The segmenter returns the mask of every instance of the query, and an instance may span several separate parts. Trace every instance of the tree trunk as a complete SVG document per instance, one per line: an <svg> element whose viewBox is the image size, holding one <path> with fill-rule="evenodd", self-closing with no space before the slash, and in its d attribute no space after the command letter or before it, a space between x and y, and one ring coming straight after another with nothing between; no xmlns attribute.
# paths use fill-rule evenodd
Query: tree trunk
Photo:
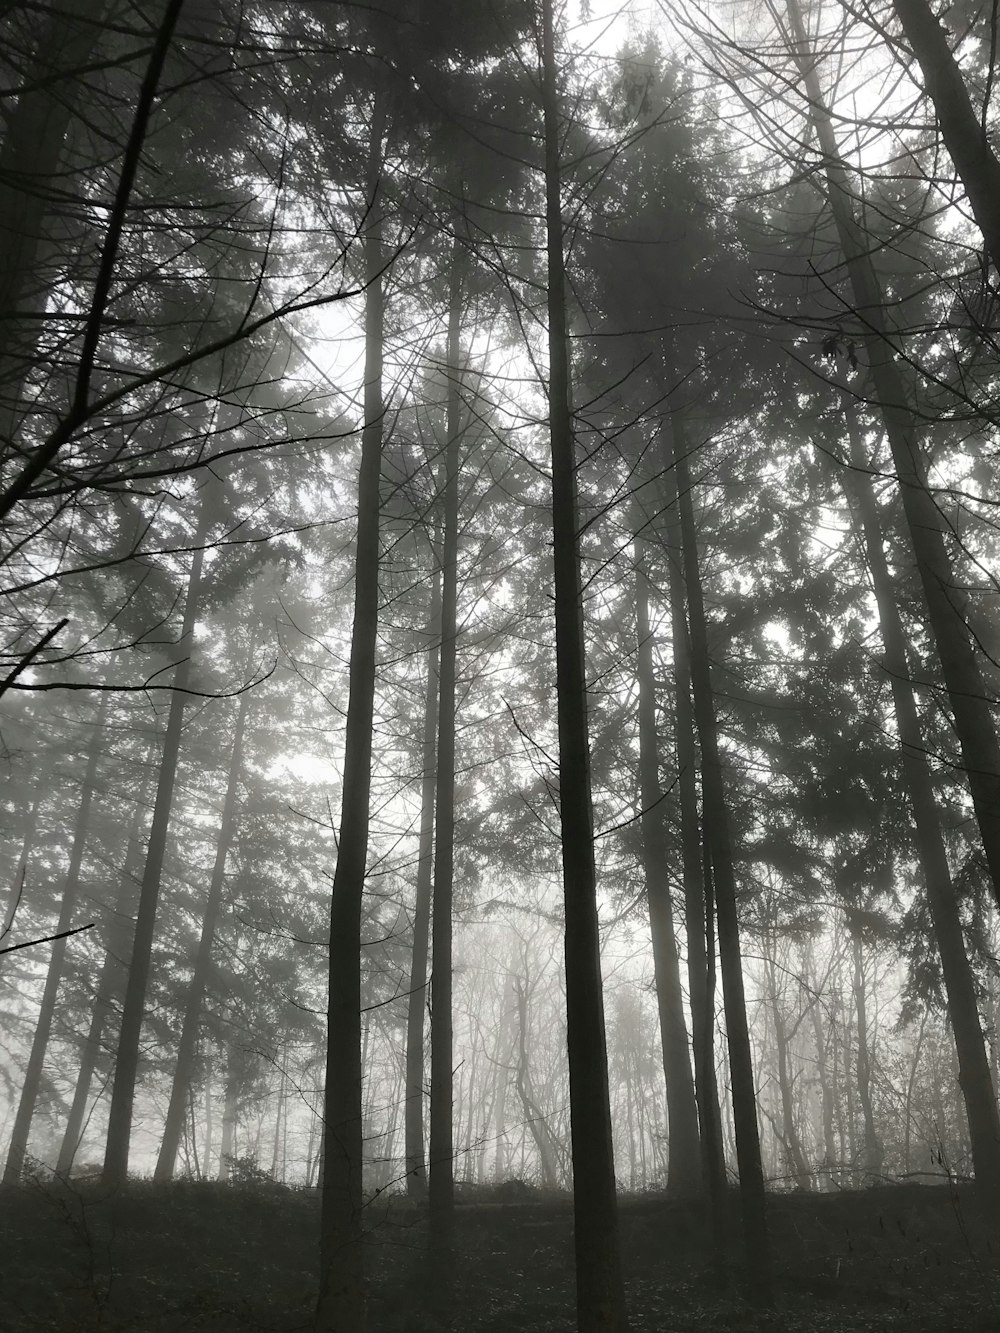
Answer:
<svg viewBox="0 0 1000 1333"><path fill-rule="evenodd" d="M542 0L542 99L544 116L549 354L549 418L551 447L557 706L559 743L559 796L565 908L566 1001L573 1172L578 1333L622 1333L628 1327L622 1278L608 1081L590 777L586 681L568 349L561 195L560 136L553 22L553 0Z"/></svg>
<svg viewBox="0 0 1000 1333"><path fill-rule="evenodd" d="M214 1101L212 1093L212 1071L210 1063L206 1059L206 1066L204 1088L205 1140L203 1159L203 1170L204 1178L212 1179L212 1161L214 1142Z"/></svg>
<svg viewBox="0 0 1000 1333"><path fill-rule="evenodd" d="M407 1000L406 1077L404 1143L407 1194L412 1198L422 1198L426 1191L426 1173L424 1149L424 1038L427 997L427 970L433 864L435 769L438 690L438 658L441 628L441 588L440 569L434 569L428 629L429 643L422 746L421 808L409 992Z"/></svg>
<svg viewBox="0 0 1000 1333"><path fill-rule="evenodd" d="M977 1189L986 1208L994 1214L1000 1206L1000 1117L987 1049L984 1042L974 980L965 943L958 904L942 834L940 819L909 671L907 643L885 554L879 516L863 444L852 404L845 405L851 452L851 470L845 473L845 488L857 511L878 608L884 651L884 664L890 683L901 750L903 776L911 807L915 848L932 916L959 1065L959 1076L968 1124Z"/></svg>
<svg viewBox="0 0 1000 1333"><path fill-rule="evenodd" d="M856 1069L858 1095L862 1110L864 1130L863 1149L863 1167L864 1183L870 1183L874 1179L880 1179L884 1156L884 1148L876 1130L872 1098L871 1055L868 1032L866 983L864 973L862 947L859 935L855 934L852 941L853 961L853 990L855 1003L857 1032L857 1046Z"/></svg>
<svg viewBox="0 0 1000 1333"><path fill-rule="evenodd" d="M204 551L203 546L208 520L208 506L203 495L201 501L181 634L177 649L178 659L175 671L143 877L140 892L131 960L128 974L116 1060L103 1173L104 1183L111 1186L121 1185L127 1178L133 1104L139 1065L139 1048L159 892L180 748L194 627L197 618Z"/></svg>
<svg viewBox="0 0 1000 1333"><path fill-rule="evenodd" d="M694 711L701 748L704 834L709 845L714 882L735 1133L749 1293L755 1303L768 1306L772 1300L772 1280L765 1194L756 1106L756 1092L745 1001L734 858L718 740L705 613L696 540L689 471L680 418L674 417L674 458L681 522L689 625Z"/></svg>
<svg viewBox="0 0 1000 1333"><path fill-rule="evenodd" d="M287 1049L282 1056L271 1157L270 1176L275 1181L283 1181L284 1169L284 1159L282 1151L282 1127L287 1124Z"/></svg>
<svg viewBox="0 0 1000 1333"><path fill-rule="evenodd" d="M668 512L673 516L668 528L669 563L668 574L671 614L673 671L675 694L675 740L679 787L689 987L696 1088L701 1144L701 1166L707 1192L716 1259L721 1263L726 1246L726 1169L715 1063L715 973L714 906L709 847L703 846L698 808L697 775L698 765L691 697L690 643L687 623L683 547L676 483L668 439L665 434L661 436L661 454Z"/></svg>
<svg viewBox="0 0 1000 1333"><path fill-rule="evenodd" d="M189 1098L186 1135L190 1141L190 1162L187 1167L186 1174L196 1180L202 1180L202 1173L197 1146L196 1106L193 1094Z"/></svg>
<svg viewBox="0 0 1000 1333"><path fill-rule="evenodd" d="M227 1063L227 1069L224 1087L224 1097L220 1151L219 1181L225 1183L230 1179L236 1148L236 1131L238 1112L237 1085L232 1068L232 1052L230 1051Z"/></svg>
<svg viewBox="0 0 1000 1333"><path fill-rule="evenodd" d="M514 979L518 1018L516 1086L527 1125L538 1151L542 1183L546 1189L555 1190L558 1185L558 1176L551 1132L535 1096L531 1081L527 1047L528 1018L526 982L522 983L519 977Z"/></svg>
<svg viewBox="0 0 1000 1333"><path fill-rule="evenodd" d="M921 1014L920 1024L911 1060L906 1092L904 1111L905 1115L904 1144L904 1171L908 1176L912 1170L911 1147L913 1114L912 1110L914 1090L918 1073L921 1053L928 1015L926 1007Z"/></svg>
<svg viewBox="0 0 1000 1333"><path fill-rule="evenodd" d="M974 111L962 74L950 48L947 34L925 0L893 0L893 7L922 72L926 92L934 106L944 143L962 182L974 217L984 237L986 248L996 270L1000 271L1000 162L991 147L986 130Z"/></svg>
<svg viewBox="0 0 1000 1333"><path fill-rule="evenodd" d="M495 1180L497 1184L507 1178L509 1148L506 1121L506 1101L510 1069L508 1061L512 1052L513 1040L511 1029L514 1020L515 1002L512 975L508 970L504 984L501 1019L499 1023L494 1067L497 1086L495 1101L495 1143L496 1147Z"/></svg>
<svg viewBox="0 0 1000 1333"><path fill-rule="evenodd" d="M385 253L380 195L385 125L384 95L377 91L373 101L368 156L368 207L364 237L365 299L364 421L358 495L354 622L352 634L339 847L332 891L321 1221L320 1286L315 1323L316 1333L364 1333L366 1318L362 1226L363 1180L361 1025L361 929L369 834L372 743L380 573L380 473L384 423L383 374Z"/></svg>
<svg viewBox="0 0 1000 1333"><path fill-rule="evenodd" d="M127 973L127 958L130 946L126 923L132 917L134 893L141 869L140 832L147 793L145 786L133 812L126 842L126 853L120 876L115 902L107 912L104 933L104 957L94 997L89 1029L80 1053L80 1065L71 1106L56 1165L56 1174L68 1177L84 1131L86 1109L93 1077L102 1048L105 1028L114 1015L116 1004L122 994Z"/></svg>
<svg viewBox="0 0 1000 1333"><path fill-rule="evenodd" d="M910 538L927 605L929 623L942 670L992 882L994 898L1000 905L1000 753L990 700L976 654L977 646L968 626L967 597L955 579L945 541L946 523L928 486L927 470L907 389L900 372L893 339L867 241L856 220L846 169L840 155L802 23L797 0L786 1L800 71L811 102L828 188L828 196L848 272L856 311L871 336L866 340L869 367L876 400L886 430Z"/></svg>
<svg viewBox="0 0 1000 1333"><path fill-rule="evenodd" d="M843 1167L846 1160L852 1159L853 1147L851 1142L852 1124L849 1101L850 1080L848 1066L849 1060L846 1024L842 1021L843 1007L840 997L842 993L842 969L838 966L831 1004L831 1079L834 1091L834 1101L839 1149L838 1157L839 1169L836 1176L837 1185L842 1187L845 1177Z"/></svg>
<svg viewBox="0 0 1000 1333"><path fill-rule="evenodd" d="M460 243L457 236L453 244L446 358L448 379L442 560L441 632L436 776L432 935L431 1014L431 1064L428 1241L436 1308L450 1319L453 1272L454 1181L453 1109L452 928L455 806L455 744L458 542L460 461L459 450L463 424L461 366L462 264Z"/></svg>
<svg viewBox="0 0 1000 1333"><path fill-rule="evenodd" d="M701 1184L699 1123L692 1076L689 1041L684 1016L677 944L667 874L667 851L664 823L663 795L660 784L652 642L649 620L649 589L642 538L636 536L634 547L636 589L639 756L643 871L649 915L668 1115L668 1191L680 1194L698 1194Z"/></svg>
<svg viewBox="0 0 1000 1333"><path fill-rule="evenodd" d="M832 1076L828 1064L828 1053L835 1038L832 1007L828 1012L829 1033L825 1033L820 1016L819 1005L810 1006L810 1020L815 1050L815 1059L821 1099L821 1122L824 1151L823 1165L824 1169L822 1188L828 1188L834 1179L834 1171L838 1157L834 1136L834 1092L835 1070ZM811 950L807 950L803 963L803 974L807 985L818 993L820 989L818 979L814 979L811 963Z"/></svg>
<svg viewBox="0 0 1000 1333"><path fill-rule="evenodd" d="M16 1113L3 1176L3 1184L15 1184L20 1180L26 1155L30 1130L39 1090L64 967L68 940L64 938L53 942L41 1003ZM80 873L87 841L98 764L101 757L108 696L104 696L94 723L94 732L84 776L56 933L66 932L72 927L79 896Z"/></svg>
<svg viewBox="0 0 1000 1333"><path fill-rule="evenodd" d="M789 1068L789 1041L777 993L775 970L772 964L769 968L769 983L771 1011L773 1023L777 1074L781 1107L781 1137L789 1171L795 1178L797 1186L807 1190L812 1187L812 1176L795 1123L794 1093L791 1072Z"/></svg>
<svg viewBox="0 0 1000 1333"><path fill-rule="evenodd" d="M246 690L240 697L230 760L228 783L221 819L216 854L192 977L189 985L174 1075L161 1144L154 1172L154 1181L167 1181L173 1176L186 1107L190 1099L203 1004L213 965L213 946L225 883L227 858L235 835L238 788L241 775L243 742L251 694Z"/></svg>
<svg viewBox="0 0 1000 1333"><path fill-rule="evenodd" d="M50 434L29 452L23 454L19 472L0 493L0 521L30 492L33 484L54 461L91 414L91 390L98 347L118 261L120 244L132 191L157 98L157 88L185 0L166 0L149 52L135 107L101 247L100 258L82 336L79 360L75 369L68 408Z"/></svg>

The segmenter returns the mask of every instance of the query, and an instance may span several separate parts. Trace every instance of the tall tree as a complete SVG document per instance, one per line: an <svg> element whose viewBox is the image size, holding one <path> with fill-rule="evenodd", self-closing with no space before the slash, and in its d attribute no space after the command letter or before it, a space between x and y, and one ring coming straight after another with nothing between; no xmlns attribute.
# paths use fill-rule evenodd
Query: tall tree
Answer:
<svg viewBox="0 0 1000 1333"><path fill-rule="evenodd" d="M425 1015L427 1003L427 975L433 869L436 738L438 709L438 660L441 630L441 571L436 567L432 577L431 606L427 625L428 648L421 754L421 803L407 1008L404 1149L407 1192L411 1197L422 1198L427 1188L424 1136Z"/></svg>
<svg viewBox="0 0 1000 1333"><path fill-rule="evenodd" d="M700 573L687 443L680 414L673 414L674 467L681 526L690 645L693 704L701 751L704 835L711 862L716 909L742 1211L748 1290L756 1304L769 1305L772 1300L772 1272L753 1065L746 1006L734 851L716 718L707 624Z"/></svg>
<svg viewBox="0 0 1000 1333"><path fill-rule="evenodd" d="M453 1070L452 984L455 812L456 672L458 625L458 568L460 449L463 426L462 370L463 252L457 229L452 246L445 375L448 386L443 498L441 637L438 672L439 683L432 928L430 1149L429 1156L429 1244L439 1302L444 1309L450 1304L452 1291L452 1254L454 1219Z"/></svg>
<svg viewBox="0 0 1000 1333"><path fill-rule="evenodd" d="M362 1220L361 924L369 837L372 742L379 605L379 558L380 472L385 410L382 381L385 308L382 180L386 121L385 92L377 83L369 110L364 238L365 302L364 422L359 476L354 605L339 842L331 902L320 1257L320 1285L315 1324L317 1333L364 1333L366 1321Z"/></svg>
<svg viewBox="0 0 1000 1333"><path fill-rule="evenodd" d="M668 1189L681 1194L697 1194L702 1184L699 1127L681 985L680 966L670 889L666 876L668 860L664 821L663 793L661 789L652 634L650 626L649 587L644 538L637 536L634 543L639 727L639 760L643 872L650 923L668 1113Z"/></svg>
<svg viewBox="0 0 1000 1333"><path fill-rule="evenodd" d="M580 574L580 554L567 318L560 124L553 0L541 0L540 73L545 152L545 197L549 371L548 388L552 478L552 517L556 643L556 680L559 745L559 801L564 890L567 1029L571 1111L578 1330L582 1333L624 1333L628 1326L622 1277L608 1083L587 720L587 688Z"/></svg>

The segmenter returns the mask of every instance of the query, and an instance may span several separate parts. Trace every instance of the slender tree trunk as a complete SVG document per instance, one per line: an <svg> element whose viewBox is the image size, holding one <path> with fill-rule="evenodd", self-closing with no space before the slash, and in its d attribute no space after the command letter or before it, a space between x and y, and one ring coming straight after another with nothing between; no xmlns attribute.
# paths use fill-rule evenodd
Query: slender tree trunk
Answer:
<svg viewBox="0 0 1000 1333"><path fill-rule="evenodd" d="M224 1087L224 1097L220 1151L219 1181L225 1183L230 1179L236 1148L236 1130L238 1114L237 1083L232 1070L232 1052L230 1051L227 1063L227 1069Z"/></svg>
<svg viewBox="0 0 1000 1333"><path fill-rule="evenodd" d="M206 1059L204 1090L205 1138L203 1157L203 1172L206 1179L212 1179L212 1156L214 1144L214 1099L212 1093L212 1070L210 1061Z"/></svg>
<svg viewBox="0 0 1000 1333"><path fill-rule="evenodd" d="M856 1015L857 1043L856 1071L858 1097L861 1105L864 1129L863 1150L863 1172L866 1183L881 1177L884 1149L876 1130L872 1098L871 1056L867 1016L867 993L863 962L862 944L859 936L855 934L852 941L853 961L853 987Z"/></svg>
<svg viewBox="0 0 1000 1333"><path fill-rule="evenodd" d="M848 1101L850 1084L848 1068L847 1040L845 1024L838 1021L843 1011L839 997L842 983L842 969L838 966L831 1006L831 1072L839 1149L837 1157L839 1168L836 1178L837 1185L843 1185L845 1177L843 1168L845 1160L852 1156L850 1106Z"/></svg>
<svg viewBox="0 0 1000 1333"><path fill-rule="evenodd" d="M177 771L193 637L198 610L204 551L203 545L208 523L208 504L202 496L182 627L167 723L139 903L116 1058L103 1175L106 1185L122 1185L127 1176L133 1105L139 1066L139 1049L159 893Z"/></svg>
<svg viewBox="0 0 1000 1333"><path fill-rule="evenodd" d="M495 1179L498 1184L506 1178L508 1167L508 1148L506 1120L506 1101L510 1070L508 1062L513 1044L511 1029L514 1020L515 1004L512 974L508 971L504 981L503 1006L497 1041L496 1056L494 1063L495 1076L498 1081L495 1102L495 1142L496 1146Z"/></svg>
<svg viewBox="0 0 1000 1333"><path fill-rule="evenodd" d="M834 1138L834 1093L835 1071L832 1077L828 1062L828 1054L834 1039L832 1009L828 1016L829 1032L824 1032L818 1005L812 1005L810 1009L810 1020L815 1050L816 1067L821 1099L821 1123L824 1152L823 1165L825 1169L822 1188L828 1188L834 1179L833 1174L838 1155ZM811 951L808 947L803 962L803 972L808 985L818 992L820 988L819 982L812 977Z"/></svg>
<svg viewBox="0 0 1000 1333"><path fill-rule="evenodd" d="M697 1194L701 1185L699 1121L691 1068L690 1049L684 1015L677 944L667 874L667 850L664 823L663 795L660 784L652 642L649 620L649 589L642 538L636 537L634 549L636 589L639 756L643 870L649 914L667 1103L669 1153L667 1187L674 1194Z"/></svg>
<svg viewBox="0 0 1000 1333"><path fill-rule="evenodd" d="M368 162L368 209L364 243L366 278L365 327L364 422L358 496L354 623L352 634L339 848L332 892L321 1222L320 1287L315 1323L316 1333L364 1333L366 1318L362 1225L363 1181L361 1026L361 929L369 834L372 743L380 573L380 474L384 424L383 373L385 255L380 194L385 126L384 94L377 92L373 101Z"/></svg>
<svg viewBox="0 0 1000 1333"><path fill-rule="evenodd" d="M431 1065L428 1246L434 1277L435 1306L446 1318L450 1318L453 1278L454 1177L453 1110L452 928L455 808L455 774L457 602L460 447L463 414L461 370L462 261L458 236L453 244L445 375L448 379L442 560L442 586L433 891L431 1002Z"/></svg>
<svg viewBox="0 0 1000 1333"><path fill-rule="evenodd" d="M81 1141L92 1080L101 1053L105 1029L114 1016L115 1003L123 993L130 945L126 924L133 916L132 906L142 865L140 841L140 833L147 794L145 787L132 815L126 842L126 853L119 880L115 901L106 915L104 931L104 957L95 992L89 1028L80 1053L80 1065L71 1106L56 1165L56 1173L64 1178L68 1176Z"/></svg>
<svg viewBox="0 0 1000 1333"><path fill-rule="evenodd" d="M197 1121L195 1100L192 1093L189 1099L187 1122L187 1132L190 1138L190 1163L187 1169L187 1174L198 1180L202 1180L202 1174L197 1145Z"/></svg>
<svg viewBox="0 0 1000 1333"><path fill-rule="evenodd" d="M770 999L774 1036L776 1067L781 1107L782 1141L786 1155L788 1167L800 1188L810 1189L812 1185L812 1174L796 1126L793 1083L789 1063L789 1042L778 998L774 970L770 967Z"/></svg>
<svg viewBox="0 0 1000 1333"><path fill-rule="evenodd" d="M1000 1114L981 1023L975 985L964 938L956 891L951 875L909 670L907 643L883 546L883 535L860 432L850 403L846 408L852 470L845 474L845 488L857 511L879 613L885 667L890 683L901 750L902 770L911 808L914 842L934 926L959 1065L959 1079L965 1107L978 1192L987 1211L995 1214L1000 1206Z"/></svg>
<svg viewBox="0 0 1000 1333"><path fill-rule="evenodd" d="M154 1181L168 1181L173 1175L186 1106L190 1098L203 1005L213 965L212 953L225 884L226 864L235 834L238 788L241 777L243 742L251 695L249 691L240 695L230 760L228 783L221 819L216 854L192 976L188 990L175 1070L161 1144L154 1172Z"/></svg>
<svg viewBox="0 0 1000 1333"><path fill-rule="evenodd" d="M987 132L974 110L958 64L950 48L947 33L925 0L893 0L893 7L922 72L926 92L933 104L945 145L961 179L975 219L983 234L987 250L995 268L1000 272L1000 162L992 149Z"/></svg>
<svg viewBox="0 0 1000 1333"><path fill-rule="evenodd" d="M755 1304L770 1305L773 1296L766 1202L756 1105L756 1092L744 989L734 858L717 731L705 611L701 584L686 446L679 417L674 418L674 458L681 522L689 625L694 711L701 748L704 831L711 850L732 1092L733 1112L747 1263L748 1291Z"/></svg>
<svg viewBox="0 0 1000 1333"><path fill-rule="evenodd" d="M544 117L549 347L549 418L551 446L557 705L559 742L559 793L565 908L566 1001L574 1197L578 1333L621 1333L628 1328L621 1263L607 1066L590 773L585 662L567 330L560 155L560 131L553 22L553 0L542 0L542 97Z"/></svg>
<svg viewBox="0 0 1000 1333"><path fill-rule="evenodd" d="M671 612L673 672L675 695L675 740L679 789L689 985L696 1088L701 1142L701 1167L709 1202L710 1220L717 1260L721 1262L726 1246L726 1171L715 1063L715 1023L714 928L708 936L714 913L707 900L713 893L708 845L703 846L698 808L697 773L698 769L691 695L690 643L686 617L686 601L682 537L675 479L667 437L661 436L661 454L670 521L667 534L669 550L668 578Z"/></svg>
<svg viewBox="0 0 1000 1333"><path fill-rule="evenodd" d="M65 963L68 939L57 939L53 943L39 1012L22 1086L3 1175L3 1184L17 1184L22 1174L32 1120L40 1087L49 1040ZM56 933L68 931L72 926L78 903L81 866L86 846L98 764L102 753L103 733L107 711L107 695L97 713L82 787Z"/></svg>
<svg viewBox="0 0 1000 1333"><path fill-rule="evenodd" d="M320 1115L314 1110L310 1115L309 1122L309 1135L306 1154L306 1187L311 1189L319 1163L319 1146L322 1136L320 1130ZM320 1093L322 1089L316 1088L316 1096Z"/></svg>
<svg viewBox="0 0 1000 1333"><path fill-rule="evenodd" d="M528 1020L526 983L517 978L514 983L518 1018L516 1086L527 1125L539 1154L539 1163L543 1187L554 1191L559 1183L551 1132L536 1098L531 1082L527 1045Z"/></svg>
<svg viewBox="0 0 1000 1333"><path fill-rule="evenodd" d="M427 970L433 864L435 768L438 691L438 658L441 629L441 588L440 569L434 569L428 630L429 643L422 745L421 813L418 847L418 862L412 933L413 937L407 1011L406 1081L404 1130L404 1145L407 1193L412 1198L422 1198L426 1191L426 1173L424 1149L424 1084L425 1054L424 1039L427 998Z"/></svg>
<svg viewBox="0 0 1000 1333"><path fill-rule="evenodd" d="M850 1177L853 1187L858 1188L863 1182L863 1173L858 1169L863 1155L858 1140L858 1082L856 1028L856 1011L853 1005L849 1011L845 1002L843 1062L845 1109L845 1119L847 1134L847 1157L850 1164Z"/></svg>
<svg viewBox="0 0 1000 1333"><path fill-rule="evenodd" d="M926 466L908 392L899 369L895 345L867 241L856 220L848 176L835 139L831 119L803 27L798 0L787 0L787 10L801 75L810 99L828 187L827 193L847 269L857 315L870 335L866 340L869 369L890 449L903 505L905 519L927 605L929 623L942 670L996 901L1000 905L1000 751L991 705L969 625L967 599L954 575L946 543L946 523L928 486Z"/></svg>
<svg viewBox="0 0 1000 1333"><path fill-rule="evenodd" d="M912 1171L911 1151L912 1127L913 1114L912 1110L914 1093L928 1014L926 1007L922 1013L917 1037L912 1056L907 1084L905 1103L904 1156L904 1171L908 1176Z"/></svg>

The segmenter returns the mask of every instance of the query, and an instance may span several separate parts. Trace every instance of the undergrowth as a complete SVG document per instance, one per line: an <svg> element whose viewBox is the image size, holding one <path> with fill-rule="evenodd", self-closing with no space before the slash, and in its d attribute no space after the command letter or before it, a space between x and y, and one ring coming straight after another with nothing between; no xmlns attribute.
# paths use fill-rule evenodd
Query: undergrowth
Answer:
<svg viewBox="0 0 1000 1333"><path fill-rule="evenodd" d="M97 1181L65 1182L37 1179L0 1191L0 1320L5 1333L287 1333L308 1328L315 1291L319 1204L315 1194L250 1177L228 1185L182 1181L163 1186L139 1179L110 1194ZM775 1311L755 1313L741 1297L739 1218L734 1195L724 1255L714 1256L696 1206L652 1194L621 1199L621 1226L633 1333L970 1333L1000 1333L1000 1264L976 1221L972 1198L964 1187L889 1186L838 1194L772 1195L770 1214L778 1293ZM460 1189L453 1333L573 1333L572 1201L507 1181L495 1189ZM371 1333L428 1333L439 1326L426 1308L425 1213L402 1198L382 1194L368 1209Z"/></svg>

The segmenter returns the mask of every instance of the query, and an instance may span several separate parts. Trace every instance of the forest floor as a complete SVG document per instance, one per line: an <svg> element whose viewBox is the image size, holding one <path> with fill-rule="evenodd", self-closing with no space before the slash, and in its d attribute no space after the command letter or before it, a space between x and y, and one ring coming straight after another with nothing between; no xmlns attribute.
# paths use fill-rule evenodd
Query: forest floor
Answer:
<svg viewBox="0 0 1000 1333"><path fill-rule="evenodd" d="M319 1209L316 1193L270 1185L240 1186L180 1182L164 1186L137 1180L110 1197L95 1183L32 1183L0 1190L0 1328L6 1333L287 1333L307 1329L314 1298ZM977 1232L974 1203L967 1187L913 1185L824 1194L773 1194L769 1199L778 1296L774 1313L755 1315L740 1297L738 1283L739 1229L734 1216L729 1249L734 1276L729 1284L713 1263L694 1206L653 1194L622 1197L621 1220L632 1333L996 1333L1000 1333L1000 1262ZM457 1232L459 1257L452 1333L573 1333L572 1209L569 1199L510 1182L491 1191L460 1191ZM428 1294L424 1214L401 1199L384 1196L369 1207L370 1333L422 1333L437 1326L420 1310Z"/></svg>

